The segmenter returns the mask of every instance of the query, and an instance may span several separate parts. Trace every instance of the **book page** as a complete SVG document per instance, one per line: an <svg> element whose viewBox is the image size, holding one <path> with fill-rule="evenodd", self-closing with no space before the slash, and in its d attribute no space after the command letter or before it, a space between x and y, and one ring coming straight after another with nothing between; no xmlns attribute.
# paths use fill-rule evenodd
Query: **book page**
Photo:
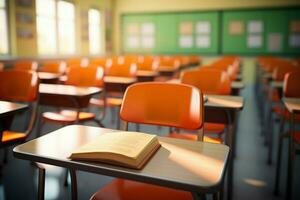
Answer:
<svg viewBox="0 0 300 200"><path fill-rule="evenodd" d="M135 132L113 132L111 133L104 134L102 135L97 137L91 142L79 148L77 151L73 152L73 154L88 153L113 153L117 154L124 155L131 158L137 158L140 153L147 147L156 136L154 135L147 134Z"/></svg>

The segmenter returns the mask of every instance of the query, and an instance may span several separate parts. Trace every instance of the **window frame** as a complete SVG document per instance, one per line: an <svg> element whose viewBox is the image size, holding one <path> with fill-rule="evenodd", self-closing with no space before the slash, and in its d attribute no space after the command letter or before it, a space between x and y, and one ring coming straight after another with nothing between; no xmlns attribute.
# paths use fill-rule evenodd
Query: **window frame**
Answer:
<svg viewBox="0 0 300 200"><path fill-rule="evenodd" d="M11 55L11 47L10 34L11 30L10 32L9 14L9 2L8 0L4 0L5 4L4 8L3 8L5 12L6 20L7 37L7 53L4 53L0 52L0 56L6 56Z"/></svg>
<svg viewBox="0 0 300 200"><path fill-rule="evenodd" d="M103 38L103 32L101 32L101 30L103 22L103 13L101 9L94 7L90 7L88 10L88 15L87 19L88 23L88 35L89 35L88 39L88 43L89 47L88 51L90 55L98 55L103 53L104 52L103 47L103 41L102 36ZM90 10L94 10L98 11L99 15L99 36L98 34L99 40L99 51L95 53L92 53L90 47L90 23L91 25L89 18L89 12Z"/></svg>
<svg viewBox="0 0 300 200"><path fill-rule="evenodd" d="M76 41L77 35L76 30L77 26L76 11L76 5L73 1L65 0L53 0L55 5L54 15L55 31L56 36L55 43L55 52L50 54L44 54L39 52L39 49L37 49L37 54L40 56L53 56L58 55L67 56L76 55L78 50L78 46ZM74 30L74 52L70 53L62 53L60 47L60 40L59 35L60 37L59 25L60 19L58 13L58 6L60 1L69 3L73 4L74 8ZM38 16L36 9L36 20ZM37 36L38 38L38 34L37 32ZM38 43L38 39L37 37L37 41Z"/></svg>

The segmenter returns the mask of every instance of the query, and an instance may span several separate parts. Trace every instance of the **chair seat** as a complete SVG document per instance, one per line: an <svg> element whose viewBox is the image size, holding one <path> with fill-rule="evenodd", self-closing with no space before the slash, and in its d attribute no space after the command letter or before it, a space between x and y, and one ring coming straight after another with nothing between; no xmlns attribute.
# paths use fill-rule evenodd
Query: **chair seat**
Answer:
<svg viewBox="0 0 300 200"><path fill-rule="evenodd" d="M106 98L106 103L108 107L112 107L121 106L123 100L120 98ZM95 106L103 107L104 106L104 102L103 99L91 98L90 100L90 104L94 105Z"/></svg>
<svg viewBox="0 0 300 200"><path fill-rule="evenodd" d="M89 200L164 200L168 199L177 200L193 200L191 193L187 192L159 186L143 183L128 180L120 179L116 179L96 192Z"/></svg>
<svg viewBox="0 0 300 200"><path fill-rule="evenodd" d="M59 112L46 112L42 114L43 119L50 122L59 123L68 124L76 122L77 113L76 111L68 110L63 110ZM84 112L80 112L79 114L79 118L78 120L82 122L94 119L96 117L94 113Z"/></svg>
<svg viewBox="0 0 300 200"><path fill-rule="evenodd" d="M195 141L197 140L197 136L196 134L188 133L171 133L167 135L169 136L167 137L170 137L180 139L194 140ZM221 144L223 142L222 139L218 138L214 138L206 136L204 136L203 140L204 142L208 142L212 143Z"/></svg>
<svg viewBox="0 0 300 200"><path fill-rule="evenodd" d="M220 134L224 133L225 129L225 125L224 124L212 123L204 123L204 130L205 134Z"/></svg>
<svg viewBox="0 0 300 200"><path fill-rule="evenodd" d="M18 132L8 131L4 131L2 137L2 143L15 141L20 140L25 140L27 136L27 134Z"/></svg>

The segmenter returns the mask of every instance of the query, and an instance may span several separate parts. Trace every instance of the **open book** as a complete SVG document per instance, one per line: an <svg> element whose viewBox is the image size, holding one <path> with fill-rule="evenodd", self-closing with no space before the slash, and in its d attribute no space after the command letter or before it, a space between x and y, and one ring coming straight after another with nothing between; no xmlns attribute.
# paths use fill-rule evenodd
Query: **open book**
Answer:
<svg viewBox="0 0 300 200"><path fill-rule="evenodd" d="M70 158L74 160L92 161L96 161L108 163L136 169L141 169L160 146L159 142L156 136L144 133L134 132L113 132L104 134L97 137L90 142L82 146L71 154Z"/></svg>

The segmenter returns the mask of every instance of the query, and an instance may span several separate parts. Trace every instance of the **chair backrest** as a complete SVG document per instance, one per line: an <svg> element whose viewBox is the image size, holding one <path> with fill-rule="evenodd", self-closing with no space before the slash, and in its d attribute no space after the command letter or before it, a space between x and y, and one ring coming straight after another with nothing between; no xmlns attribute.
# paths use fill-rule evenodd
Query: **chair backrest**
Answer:
<svg viewBox="0 0 300 200"><path fill-rule="evenodd" d="M90 64L95 65L96 65L103 68L104 70L105 68L109 63L110 59L109 59L105 57L98 57L100 58L95 58L90 60Z"/></svg>
<svg viewBox="0 0 300 200"><path fill-rule="evenodd" d="M203 125L203 98L201 92L196 88L192 86L183 84L177 84L157 82L147 82L145 83L140 83L134 84L128 87L124 95L120 113L121 119L127 122L166 126L192 130L200 129Z"/></svg>
<svg viewBox="0 0 300 200"><path fill-rule="evenodd" d="M24 60L20 61L18 61L14 63L14 65L13 69L16 70L23 70L28 71L32 70L33 71L37 71L38 67L38 63L34 61Z"/></svg>
<svg viewBox="0 0 300 200"><path fill-rule="evenodd" d="M231 83L229 77L226 72L222 71L224 70L214 69L215 68L210 69L210 67L202 68L202 66L199 70L191 71L186 71L182 73L181 78L181 82L187 84L192 85L196 87L201 90L204 94L213 94L226 95L230 95L231 89Z"/></svg>
<svg viewBox="0 0 300 200"><path fill-rule="evenodd" d="M39 81L37 73L32 71L10 70L12 71L4 71L0 72L0 99L4 100L13 101L33 102L37 100L38 93L38 89Z"/></svg>
<svg viewBox="0 0 300 200"><path fill-rule="evenodd" d="M3 71L4 69L4 63L0 63L0 71Z"/></svg>
<svg viewBox="0 0 300 200"><path fill-rule="evenodd" d="M176 69L180 67L180 61L177 59L170 56L161 56L159 59L159 64L160 64L158 68L161 66L164 67L174 67L172 68Z"/></svg>
<svg viewBox="0 0 300 200"><path fill-rule="evenodd" d="M292 72L285 75L284 81L283 92L285 97L289 97L300 98L300 72L298 71L296 72Z"/></svg>
<svg viewBox="0 0 300 200"><path fill-rule="evenodd" d="M120 64L113 62L111 66L107 66L105 72L106 75L109 76L127 77L135 77L137 72L137 65L134 63L122 63Z"/></svg>
<svg viewBox="0 0 300 200"><path fill-rule="evenodd" d="M156 59L152 56L144 56L143 58L138 60L137 66L138 70L152 71L156 71L159 65L159 63L158 59Z"/></svg>
<svg viewBox="0 0 300 200"><path fill-rule="evenodd" d="M52 61L54 62L48 62L43 64L42 67L41 71L53 73L64 74L66 70L66 63L64 62L56 62Z"/></svg>
<svg viewBox="0 0 300 200"><path fill-rule="evenodd" d="M103 87L103 83L104 71L101 67L91 66L87 66L89 67L72 67L67 70L66 74L67 80L66 78L65 84L70 85L85 87Z"/></svg>
<svg viewBox="0 0 300 200"><path fill-rule="evenodd" d="M278 81L283 81L286 74L292 72L296 71L300 71L300 67L296 67L296 66L291 64L289 65L281 65L276 67L273 71L272 76L273 80Z"/></svg>

